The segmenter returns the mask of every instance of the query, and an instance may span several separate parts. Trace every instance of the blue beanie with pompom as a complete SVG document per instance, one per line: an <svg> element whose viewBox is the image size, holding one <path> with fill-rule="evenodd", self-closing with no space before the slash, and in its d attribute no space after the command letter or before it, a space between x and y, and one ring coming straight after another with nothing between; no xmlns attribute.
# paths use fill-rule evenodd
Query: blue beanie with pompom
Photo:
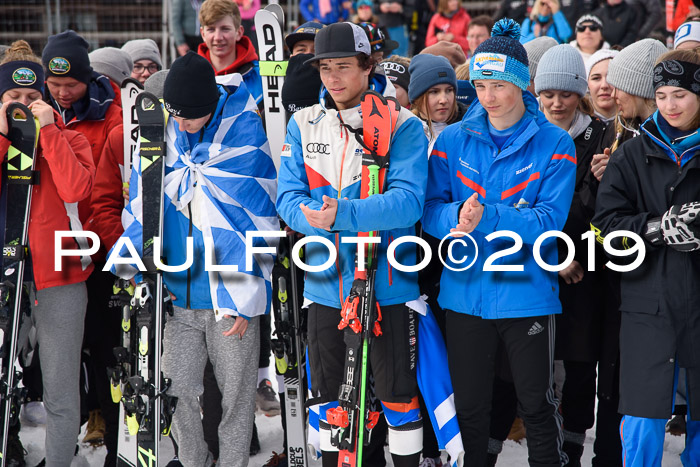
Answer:
<svg viewBox="0 0 700 467"><path fill-rule="evenodd" d="M513 19L503 18L497 22L492 29L491 37L478 46L470 62L470 81L487 79L507 81L524 90L529 86L530 80L527 53L520 41L520 26Z"/></svg>

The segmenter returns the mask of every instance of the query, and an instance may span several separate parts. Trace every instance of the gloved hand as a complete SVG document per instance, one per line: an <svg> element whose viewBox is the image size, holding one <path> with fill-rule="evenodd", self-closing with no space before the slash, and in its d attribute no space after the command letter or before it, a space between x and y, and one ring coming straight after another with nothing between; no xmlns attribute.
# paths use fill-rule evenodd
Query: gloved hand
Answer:
<svg viewBox="0 0 700 467"><path fill-rule="evenodd" d="M662 241L670 247L683 252L691 252L700 249L700 225L696 224L700 210L700 202L691 202L680 205L674 205L660 218L653 219L648 222L645 237L654 245L658 245Z"/></svg>

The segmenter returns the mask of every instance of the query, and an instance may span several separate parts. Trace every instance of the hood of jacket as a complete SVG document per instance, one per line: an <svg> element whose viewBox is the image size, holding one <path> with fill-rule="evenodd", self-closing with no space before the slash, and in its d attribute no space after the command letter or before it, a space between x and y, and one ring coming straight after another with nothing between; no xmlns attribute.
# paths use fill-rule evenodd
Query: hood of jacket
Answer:
<svg viewBox="0 0 700 467"><path fill-rule="evenodd" d="M245 74L246 71L254 65L251 63L258 60L258 56L250 39L246 36L242 36L240 40L236 44L236 59L231 65L221 70L215 71L216 76L236 73ZM201 43L198 47L198 54L205 57L211 64L211 58L210 51L205 43ZM250 64L250 66L245 66Z"/></svg>

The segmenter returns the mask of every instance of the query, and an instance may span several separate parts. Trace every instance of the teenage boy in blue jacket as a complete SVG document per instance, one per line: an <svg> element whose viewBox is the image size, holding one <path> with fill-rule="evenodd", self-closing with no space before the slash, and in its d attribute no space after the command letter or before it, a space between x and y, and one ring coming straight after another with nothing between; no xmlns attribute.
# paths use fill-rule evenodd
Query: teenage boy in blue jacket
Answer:
<svg viewBox="0 0 700 467"><path fill-rule="evenodd" d="M374 340L369 357L377 397L382 401L389 428L389 447L395 467L418 466L422 443L422 424L417 396L415 335L410 334L417 324L419 290L416 272L403 272L390 267L386 255L388 244L394 239L415 234L414 226L422 213L427 173L427 143L420 121L406 109L401 109L390 147L390 165L387 171L384 193L360 200L362 148L352 132L361 130L360 98L369 88L391 97L396 92L383 75L375 75L368 37L358 25L340 22L321 29L315 36L315 54L311 61L317 63L323 85L319 103L295 112L289 121L281 158L277 204L279 214L290 228L307 236L321 236L334 244L338 254L336 261L325 270L305 274L304 301L311 302L308 313L308 353L311 370L311 387L320 406L320 440L324 467L338 465L338 448L332 445L326 411L338 405L338 389L344 380L345 346L342 331L338 330L341 307L352 287L357 246L340 240L371 230L381 231L376 276L376 296L382 312L382 335ZM328 249L319 243L308 243L304 259L310 265L322 265L329 257ZM405 243L396 249L396 256L404 265L416 264L415 244Z"/></svg>
<svg viewBox="0 0 700 467"><path fill-rule="evenodd" d="M474 246L465 239L466 248L453 241L453 258L470 257L462 264L447 260L451 269L463 268L475 259L471 268L458 272L446 267L442 274L438 302L446 312L448 360L455 394L455 404L466 455L464 466L486 466L491 401L497 348L502 345L509 359L518 398L519 412L526 425L530 466L559 467L565 458L561 453L562 434L552 382L554 315L561 312L556 272L547 272L535 263L533 252L536 239L544 232L563 229L573 195L576 160L574 144L566 132L549 123L539 110L537 101L526 89L530 81L526 51L518 41L520 27L511 20L501 20L494 27L492 36L478 47L471 61L470 76L478 97L460 124L450 126L437 139L429 163L429 177L423 223L425 231L439 239L449 234L470 234L479 250L474 259ZM514 246L514 240L504 237L486 240L487 235L501 231L512 231L522 239L510 254L497 259L492 255ZM551 265L558 264L556 242L550 239L540 249L542 260ZM519 271L487 271L490 256L496 268L506 265L522 265Z"/></svg>

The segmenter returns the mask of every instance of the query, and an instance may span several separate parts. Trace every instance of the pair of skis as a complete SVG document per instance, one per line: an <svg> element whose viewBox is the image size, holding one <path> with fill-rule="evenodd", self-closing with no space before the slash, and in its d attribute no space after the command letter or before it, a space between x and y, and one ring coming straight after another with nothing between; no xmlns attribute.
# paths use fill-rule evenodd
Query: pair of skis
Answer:
<svg viewBox="0 0 700 467"><path fill-rule="evenodd" d="M298 271L291 257L296 241L296 233L290 231L277 247L277 262L272 270L273 284L273 307L275 330L275 337L271 343L277 371L284 376L286 437L287 445L287 462L289 466L305 467L308 463L306 428L307 418L305 405L307 390L305 364L306 356L306 310L301 308L301 298L304 284L299 280Z"/></svg>
<svg viewBox="0 0 700 467"><path fill-rule="evenodd" d="M275 338L272 342L277 371L284 376L287 455L287 463L291 466L305 467L308 463L306 426L307 422L307 411L305 405L307 390L305 370L306 330L305 314L300 301L302 289L291 254L295 241L295 234L291 232L279 244L277 254L277 263L273 269L273 310L275 322ZM284 11L278 4L271 4L255 13L255 22L260 58L259 63L262 80L265 126L271 153L277 169L280 165L280 156L284 140L287 117L281 98L287 63L284 59L284 44L283 39Z"/></svg>
<svg viewBox="0 0 700 467"><path fill-rule="evenodd" d="M344 379L339 391L339 406L326 412L331 428L331 441L339 450L338 467L361 467L364 444L368 444L371 431L378 421L380 414L371 410L368 401L368 361L372 339L381 335L381 310L376 300L375 285L378 256L378 248L376 242L365 245L364 262L357 257L353 284L341 311L341 321L338 328L343 329L346 348ZM354 132L357 140L363 146L361 184L361 199L383 193L386 171L389 166L389 150L401 107L396 99L384 97L373 91L366 91L361 98L361 108L363 124L361 139L358 132ZM361 232L359 236L376 237L378 232Z"/></svg>
<svg viewBox="0 0 700 467"><path fill-rule="evenodd" d="M4 223L2 245L0 288L0 358L0 417L2 417L2 429L0 441L0 466L4 467L8 460L6 456L10 425L14 426L18 422L19 411L24 398L24 389L17 386L23 374L14 368L19 349L18 341L19 329L22 319L23 283L26 258L29 254L28 233L33 185L38 183L38 173L34 172L39 133L39 124L27 107L18 103L12 103L7 107L8 137L11 142L2 170L2 184L0 188L0 212L4 213Z"/></svg>
<svg viewBox="0 0 700 467"><path fill-rule="evenodd" d="M161 366L162 342L165 308L172 305L160 271L155 268L153 257L154 239L163 235L163 187L165 163L165 115L161 104L157 97L147 92L139 92L134 101L140 145L139 152L142 186L143 262L147 269L142 275L144 279L133 289L133 296L129 299L129 286L125 283L119 283L115 290L122 299L122 329L125 334L123 341L124 346L115 348L115 356L119 365L111 370L112 395L114 401L123 403L120 411L125 417L129 435L136 438L135 446L131 439L122 441L121 436L118 451L118 465L125 466L153 467L158 465L159 441L161 435L168 435L177 399L166 394L171 382L162 376ZM127 152L132 149L125 144L125 173L127 168Z"/></svg>

